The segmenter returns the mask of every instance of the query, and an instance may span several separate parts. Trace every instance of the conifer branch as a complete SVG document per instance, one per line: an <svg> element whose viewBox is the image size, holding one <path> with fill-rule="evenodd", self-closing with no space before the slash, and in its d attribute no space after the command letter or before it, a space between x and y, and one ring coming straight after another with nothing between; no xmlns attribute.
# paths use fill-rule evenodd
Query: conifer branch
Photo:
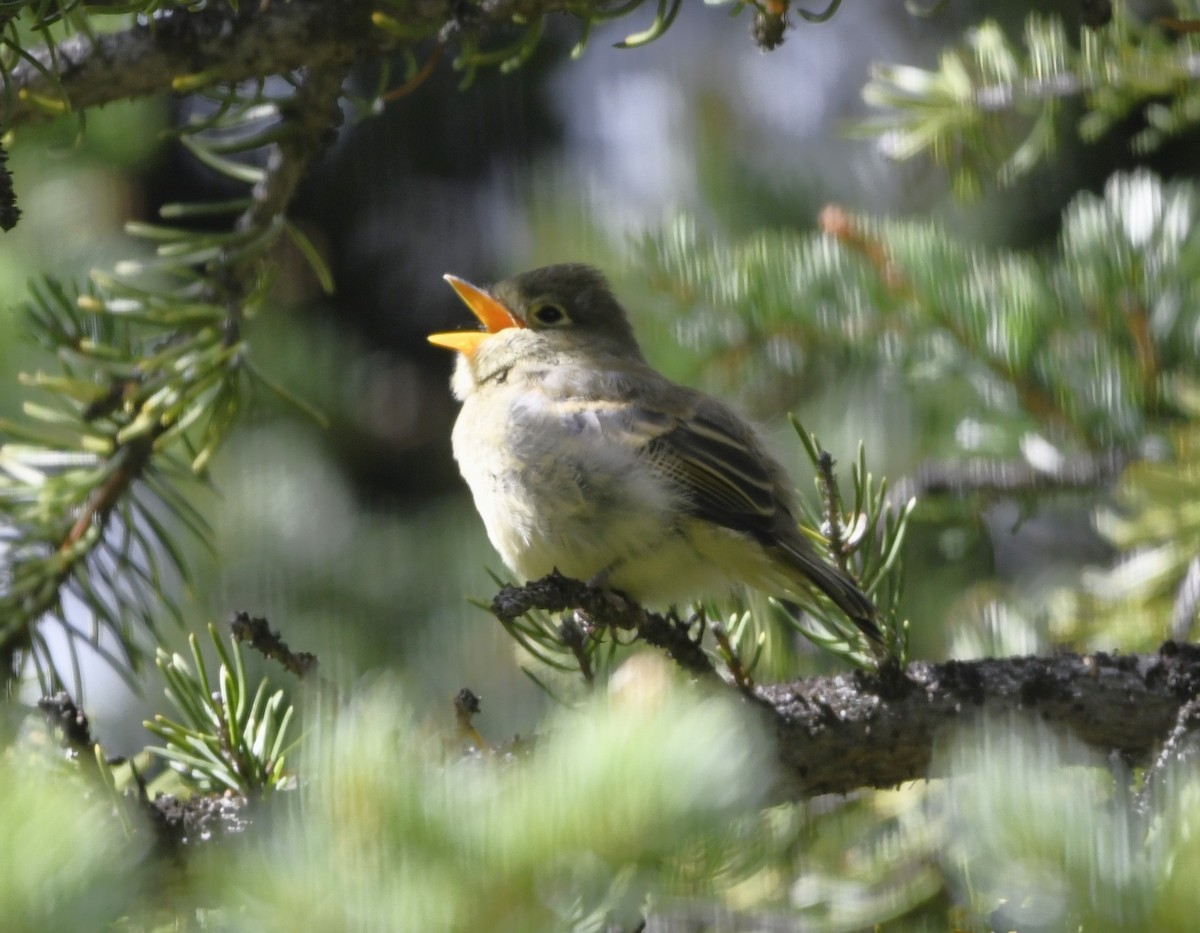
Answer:
<svg viewBox="0 0 1200 933"><path fill-rule="evenodd" d="M968 661L914 662L903 668L885 663L881 668L752 688L749 695L769 718L775 733L784 795L798 799L825 793L846 793L862 787L887 787L928 776L936 745L946 729L972 725L985 717L1032 716L1071 732L1092 747L1136 761L1150 761L1175 728L1182 707L1200 697L1200 648L1166 641L1155 655L1059 654L1052 657L992 658ZM595 623L635 631L648 644L666 650L683 671L708 683L718 682L711 661L685 627L616 595L555 573L522 587L504 586L492 602L492 613L508 621L537 608L551 613L582 607ZM743 688L735 673L733 687Z"/></svg>
<svg viewBox="0 0 1200 933"><path fill-rule="evenodd" d="M247 643L266 658L276 661L287 671L302 680L314 672L318 665L318 658L310 652L295 652L283 640L278 632L272 631L267 620L262 617L252 616L246 612L240 611L234 613L229 622L231 632L236 642Z"/></svg>
<svg viewBox="0 0 1200 933"><path fill-rule="evenodd" d="M7 153L2 145L0 145L0 231L6 231L12 229L16 224L20 215L20 211L16 204L11 174L7 167Z"/></svg>
<svg viewBox="0 0 1200 933"><path fill-rule="evenodd" d="M1140 20L1123 4L1114 4L1112 20L1097 28L1086 25L1073 37L1058 17L1031 14L1020 43L1010 41L996 22L988 21L970 32L961 47L944 51L938 70L926 70L904 65L878 66L863 92L864 99L885 113L860 125L864 135L878 135L882 151L899 161L926 154L946 167L959 194L975 194L991 179L1008 186L1054 152L1057 146L1057 121L1062 100L1082 98L1084 114L1077 127L1083 140L1092 142L1135 112L1142 111L1148 126L1133 139L1134 151L1145 152L1196 124L1195 83L1200 76L1200 44L1193 30L1164 29L1171 21Z"/></svg>
<svg viewBox="0 0 1200 933"><path fill-rule="evenodd" d="M690 634L692 625L672 614L663 615L649 611L618 593L592 586L554 571L545 577L522 586L503 585L492 601L490 611L503 622L511 622L537 608L551 613L580 608L596 625L635 632L650 645L664 649L686 670L695 675L706 677L715 676L716 671L697 639Z"/></svg>
<svg viewBox="0 0 1200 933"><path fill-rule="evenodd" d="M134 619L153 630L155 603L171 604L159 570L160 552L167 553L177 575L186 576L184 562L155 512L163 504L204 539L207 525L173 489L174 479L186 474L203 475L213 452L227 434L241 406L244 346L241 331L244 312L262 302L264 273L270 248L285 227L283 215L303 173L340 119L338 100L347 65L314 68L300 76L291 99L268 102L277 119L265 165L242 211L225 234L141 225L136 231L161 243L156 258L123 263L125 276L96 275L97 286L78 297L51 282L31 308L36 333L63 364L65 374L32 379L52 395L58 408L41 412L42 428L9 425L9 432L30 442L0 446L0 518L16 530L5 555L4 589L0 589L0 644L6 677L16 677L19 658L33 657L45 689L60 687L62 679L37 629L45 617L56 619L71 640L87 640L97 649L101 628L116 636L119 652L108 659L121 674L136 666L142 648L134 633ZM64 590L75 594L95 621L90 638L67 620L62 610ZM230 97L228 109L235 124L248 107L261 113L264 100ZM191 147L203 156L211 142L204 132L227 127L203 126L191 136ZM134 284L146 272L155 286Z"/></svg>
<svg viewBox="0 0 1200 933"><path fill-rule="evenodd" d="M195 12L180 8L166 10L126 30L91 36L80 33L49 47L33 49L11 69L6 82L0 75L0 95L12 95L13 107L2 119L6 127L156 93L243 81L265 75L282 74L301 68L320 70L330 66L346 66L365 55L378 55L394 41L370 22L373 5L359 0L297 0L273 4L244 3L236 10L225 4L208 4ZM413 4L413 22L435 32L440 22L421 14L435 4Z"/></svg>
<svg viewBox="0 0 1200 933"><path fill-rule="evenodd" d="M498 27L540 23L549 14L570 13L586 24L611 18L618 7L625 16L642 4L617 4L600 0L509 0L469 6L448 0L368 3L363 0L293 0L287 3L242 3L236 10L225 4L208 4L194 11L179 7L157 10L152 18L123 31L69 37L52 48L31 49L11 70L6 81L0 73L0 96L12 95L12 109L2 117L6 127L159 92L241 81L306 68L317 70L382 56L394 47L439 37L459 42L465 50L458 66L467 68L480 53L479 40Z"/></svg>

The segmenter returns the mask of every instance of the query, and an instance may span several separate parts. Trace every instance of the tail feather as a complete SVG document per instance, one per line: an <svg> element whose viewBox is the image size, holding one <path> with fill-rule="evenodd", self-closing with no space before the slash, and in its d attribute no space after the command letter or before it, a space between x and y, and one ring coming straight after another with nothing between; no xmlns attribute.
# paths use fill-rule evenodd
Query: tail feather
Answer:
<svg viewBox="0 0 1200 933"><path fill-rule="evenodd" d="M802 553L795 548L785 547L783 551L793 571L791 578L799 577L823 593L871 640L883 644L883 637L877 622L880 613L872 600L863 592L856 582L838 568L827 563L815 554Z"/></svg>

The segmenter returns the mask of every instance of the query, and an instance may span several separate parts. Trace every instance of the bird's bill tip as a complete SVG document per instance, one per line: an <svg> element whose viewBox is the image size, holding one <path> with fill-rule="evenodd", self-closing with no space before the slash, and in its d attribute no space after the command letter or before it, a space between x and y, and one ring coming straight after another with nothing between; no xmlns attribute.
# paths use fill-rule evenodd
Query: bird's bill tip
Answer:
<svg viewBox="0 0 1200 933"><path fill-rule="evenodd" d="M508 328L526 326L517 318L499 301L482 289L454 275L446 274L444 278L485 327L488 333L495 333Z"/></svg>
<svg viewBox="0 0 1200 933"><path fill-rule="evenodd" d="M437 346L456 351L469 356L476 351L481 343L491 335L485 331L461 331L459 332L448 332L432 334L427 337L428 342Z"/></svg>

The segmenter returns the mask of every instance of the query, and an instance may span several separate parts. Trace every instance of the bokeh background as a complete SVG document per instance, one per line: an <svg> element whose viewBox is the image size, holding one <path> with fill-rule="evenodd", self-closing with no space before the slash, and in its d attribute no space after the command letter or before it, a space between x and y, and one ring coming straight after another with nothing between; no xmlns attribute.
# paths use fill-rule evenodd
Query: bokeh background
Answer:
<svg viewBox="0 0 1200 933"><path fill-rule="evenodd" d="M814 229L820 208L832 201L862 213L935 216L972 241L1051 248L1064 204L1132 160L1121 132L1087 148L1066 135L1061 156L1008 193L966 206L953 201L942 173L923 163L897 164L845 129L869 114L860 94L873 61L933 66L940 48L986 14L1017 30L1032 3L951 2L937 17L916 17L894 0L857 0L822 25L800 24L774 53L761 53L748 36L749 17L730 23L726 9L688 3L671 30L649 48L624 52L610 47L635 25L623 20L596 31L579 61L567 58L577 27L564 16L530 63L512 75L486 74L465 90L446 56L425 85L370 117L346 105L347 125L303 187L293 215L328 259L337 291L325 296L300 255L285 256L272 310L251 323L252 352L261 368L328 416L328 428L264 394L214 466L212 487L192 493L216 529L215 554L186 544L197 573L184 599L189 629L242 610L265 615L295 648L312 650L342 678L368 678L381 669L399 669L424 713L449 720L453 693L468 685L484 698L481 728L497 736L527 731L548 701L521 673L511 642L494 621L467 600L494 591L486 568L500 570L450 456L449 355L424 343L426 333L468 324L469 316L441 279L447 271L481 283L554 260L588 261L603 267L628 305L650 358L672 376L730 397L762 424L804 491L812 490L798 445L781 427L792 409L846 462L865 439L874 470L898 478L938 451L930 446L972 415L955 398L916 402L871 371L810 372L800 367L788 378L756 379L753 360L721 361L686 341L677 306L639 264L639 236L686 213L703 229L734 236L765 228ZM39 366L33 346L23 339L20 303L30 276L79 277L130 253L123 222L151 218L163 202L220 197L224 183L160 136L196 102L152 100L109 107L88 117L86 133L69 121L23 133L10 161L25 219L0 248L0 416L19 414L18 372ZM908 604L915 656L939 656L963 650L960 629L996 627L978 608L993 588L1011 585L1035 601L1108 552L1090 526L1090 505L1065 498L1028 515L1008 502L977 512L919 512L910 547ZM97 732L112 751L133 750L146 743L138 723L159 701L136 695L93 661L85 678ZM1148 160L1164 176L1188 170L1188 140L1178 140ZM1008 636L1019 649L1025 628L1026 620L1008 619ZM356 75L365 95L378 75ZM1054 3L1068 21L1078 5Z"/></svg>

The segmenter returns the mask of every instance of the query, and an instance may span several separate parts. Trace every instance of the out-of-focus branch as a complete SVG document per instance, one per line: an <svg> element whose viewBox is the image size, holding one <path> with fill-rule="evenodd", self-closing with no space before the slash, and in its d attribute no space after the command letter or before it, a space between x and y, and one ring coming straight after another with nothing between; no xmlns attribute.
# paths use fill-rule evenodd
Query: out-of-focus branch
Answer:
<svg viewBox="0 0 1200 933"><path fill-rule="evenodd" d="M901 479L894 487L891 495L892 501L904 503L913 497L921 500L937 496L960 496L977 494L1003 496L1062 491L1090 491L1115 481L1130 459L1129 453L1116 449L1093 454L1064 455L1054 467L1036 467L1025 459L1003 460L979 458L956 462L944 461L929 461L919 465L913 473Z"/></svg>
<svg viewBox="0 0 1200 933"><path fill-rule="evenodd" d="M12 229L16 224L20 215L20 211L16 204L11 174L7 167L7 152L0 145L0 231L6 231Z"/></svg>

